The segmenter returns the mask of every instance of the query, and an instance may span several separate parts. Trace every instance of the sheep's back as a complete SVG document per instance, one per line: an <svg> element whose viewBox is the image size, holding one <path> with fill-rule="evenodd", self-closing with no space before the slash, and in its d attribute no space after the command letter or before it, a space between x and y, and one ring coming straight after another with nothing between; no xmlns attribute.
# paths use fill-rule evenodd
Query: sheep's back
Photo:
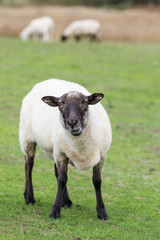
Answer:
<svg viewBox="0 0 160 240"><path fill-rule="evenodd" d="M98 21L90 19L84 19L86 20L74 21L65 29L64 34L64 35L69 36L69 35L90 34L98 34L101 30L101 25Z"/></svg>

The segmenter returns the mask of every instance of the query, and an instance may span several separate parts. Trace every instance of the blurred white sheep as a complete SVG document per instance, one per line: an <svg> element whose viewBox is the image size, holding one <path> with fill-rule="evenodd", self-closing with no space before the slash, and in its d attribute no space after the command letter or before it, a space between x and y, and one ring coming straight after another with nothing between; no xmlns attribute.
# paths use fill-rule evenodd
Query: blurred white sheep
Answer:
<svg viewBox="0 0 160 240"><path fill-rule="evenodd" d="M40 17L42 18L38 18L31 21L29 25L25 28L24 29L20 34L20 38L24 41L26 41L30 39L37 40L42 40L44 42L49 42L53 41L53 36L55 28L54 20L50 17Z"/></svg>
<svg viewBox="0 0 160 240"><path fill-rule="evenodd" d="M78 41L79 41L83 38L89 38L90 41L100 41L101 37L101 24L96 20L91 19L87 19L85 20L73 21L64 31L61 37L61 40L64 41L68 39L69 38L73 38Z"/></svg>

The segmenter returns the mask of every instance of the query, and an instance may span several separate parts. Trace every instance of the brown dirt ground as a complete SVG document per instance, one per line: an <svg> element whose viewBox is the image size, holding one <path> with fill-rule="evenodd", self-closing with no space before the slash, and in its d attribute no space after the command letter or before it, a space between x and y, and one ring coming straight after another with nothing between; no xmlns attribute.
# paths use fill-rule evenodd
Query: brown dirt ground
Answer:
<svg viewBox="0 0 160 240"><path fill-rule="evenodd" d="M26 7L13 8L5 7L0 7L0 36L18 37L20 32L32 19L43 16L51 16L55 21L56 26L55 35L55 39L58 40L61 34L64 29L71 21L75 20L88 18L92 18L96 19L101 22L102 26L102 41L122 41L145 42L160 42L160 8L146 8L130 9L121 11L115 10L99 9L88 7L71 7L49 6L28 6Z"/></svg>

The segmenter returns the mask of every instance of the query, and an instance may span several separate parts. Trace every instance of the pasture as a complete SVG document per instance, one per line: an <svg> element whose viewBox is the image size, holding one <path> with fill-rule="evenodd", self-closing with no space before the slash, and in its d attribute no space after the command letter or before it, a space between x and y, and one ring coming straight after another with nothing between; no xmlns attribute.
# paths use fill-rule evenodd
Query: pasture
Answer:
<svg viewBox="0 0 160 240"><path fill-rule="evenodd" d="M107 8L98 8L78 6L76 7L71 6L67 7L61 6L38 6L16 7L4 7L0 6L0 36L18 37L23 28L27 26L29 22L35 18L45 16L49 16L54 19L56 28L54 36L56 41L59 41L61 35L64 30L72 21L77 20L92 18L97 20L101 23L102 27L102 41L106 41L147 42L160 42L160 33L159 29L160 23L160 7L148 7L139 8L127 9L120 11L113 9L108 10Z"/></svg>
<svg viewBox="0 0 160 240"><path fill-rule="evenodd" d="M107 43L92 44L85 42L79 44L71 42L65 43L44 44L40 42L30 42L24 43L16 39L0 38L0 169L0 233L1 239L66 239L129 240L156 240L160 239L160 120L160 45L148 43L143 44L127 43ZM81 172L70 166L68 173L68 188L73 205L72 209L62 209L61 218L57 220L49 219L49 214L54 201L57 189L57 183L54 174L54 165L52 160L45 158L42 152L38 148L33 171L33 183L36 201L36 205L26 205L23 197L24 187L24 159L19 145L18 136L19 114L22 99L36 83L51 78L58 78L77 82L87 87L90 92L102 92L106 95L102 102L108 113L111 121L113 133L113 141L105 164L102 171L102 193L109 219L108 221L100 221L96 215L96 199L92 179L92 170Z"/></svg>

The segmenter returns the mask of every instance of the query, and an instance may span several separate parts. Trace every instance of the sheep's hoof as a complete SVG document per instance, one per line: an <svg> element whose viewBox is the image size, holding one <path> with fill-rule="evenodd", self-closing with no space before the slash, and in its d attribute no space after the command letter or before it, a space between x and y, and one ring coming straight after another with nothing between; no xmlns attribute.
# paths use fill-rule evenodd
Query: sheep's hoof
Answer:
<svg viewBox="0 0 160 240"><path fill-rule="evenodd" d="M67 208L71 208L73 204L71 200L69 199L70 200L66 200L62 201L62 207Z"/></svg>
<svg viewBox="0 0 160 240"><path fill-rule="evenodd" d="M34 204L35 204L35 199L34 198L32 199L25 199L26 203L27 204L31 204L29 203Z"/></svg>
<svg viewBox="0 0 160 240"><path fill-rule="evenodd" d="M101 220L103 220L107 221L108 219L108 215L104 216L106 215L101 216L103 215L97 217Z"/></svg>
<svg viewBox="0 0 160 240"><path fill-rule="evenodd" d="M26 204L32 203L30 204L35 204L35 200L34 196L26 196L25 192L24 195L24 196Z"/></svg>
<svg viewBox="0 0 160 240"><path fill-rule="evenodd" d="M100 209L97 214L98 218L101 220L108 220L108 216L105 209Z"/></svg>
<svg viewBox="0 0 160 240"><path fill-rule="evenodd" d="M49 216L50 218L59 219L60 217L60 211L55 210L57 209L52 209L52 210Z"/></svg>

